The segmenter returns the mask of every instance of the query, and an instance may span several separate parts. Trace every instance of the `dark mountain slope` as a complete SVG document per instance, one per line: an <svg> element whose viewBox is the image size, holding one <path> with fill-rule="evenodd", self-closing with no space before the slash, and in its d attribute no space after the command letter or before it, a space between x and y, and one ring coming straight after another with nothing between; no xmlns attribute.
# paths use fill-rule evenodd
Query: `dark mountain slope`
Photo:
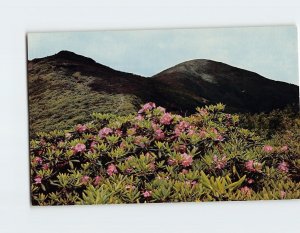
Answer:
<svg viewBox="0 0 300 233"><path fill-rule="evenodd" d="M147 78L129 73L121 72L100 64L89 58L67 51L62 51L52 56L28 61L28 82L30 125L30 132L47 131L60 128L65 129L75 124L85 122L91 119L90 114L94 112L126 114L136 112L142 103L152 101L175 112L186 114L194 112L196 107L221 102L225 103L230 111L239 112L254 112L267 111L293 103L298 102L298 86L292 85L267 79L257 74L221 63L207 60L196 60L185 62L164 71L151 78Z"/></svg>
<svg viewBox="0 0 300 233"><path fill-rule="evenodd" d="M222 63L209 60L198 59L181 63L158 74L153 77L156 80L169 86L169 89L175 90L178 95L183 93L191 98L194 102L199 104L206 103L214 103L221 102L226 104L231 111L240 112L253 112L270 111L275 108L281 108L289 104L298 102L299 96L299 90L298 86L268 79L256 73L241 69Z"/></svg>

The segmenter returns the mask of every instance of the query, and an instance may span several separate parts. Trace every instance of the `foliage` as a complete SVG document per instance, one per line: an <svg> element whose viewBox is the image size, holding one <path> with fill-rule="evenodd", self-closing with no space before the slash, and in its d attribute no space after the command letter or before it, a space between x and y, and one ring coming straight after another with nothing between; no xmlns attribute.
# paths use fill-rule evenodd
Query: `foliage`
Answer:
<svg viewBox="0 0 300 233"><path fill-rule="evenodd" d="M198 108L196 113L188 117L168 113L163 107L156 107L154 103L147 103L135 114L123 116L111 114L93 113L93 120L84 125L80 124L69 130L57 130L46 133L38 133L35 139L30 141L31 181L32 205L62 205L87 204L132 203L171 202L200 202L205 201L283 199L300 198L300 179L299 118L292 131L284 131L280 138L277 134L267 141L253 132L239 126L239 116L224 113L224 105L220 104Z"/></svg>
<svg viewBox="0 0 300 233"><path fill-rule="evenodd" d="M259 135L266 138L271 138L275 134L282 133L285 131L293 129L295 127L299 127L299 118L300 120L299 111L299 105L291 105L283 109L276 109L268 113L260 113L252 114L248 113L244 114L240 114L240 125L245 128L249 129L253 131ZM296 122L298 118L298 123Z"/></svg>
<svg viewBox="0 0 300 233"><path fill-rule="evenodd" d="M95 112L110 113L114 112L122 115L126 115L134 112L138 109L140 102L136 97L130 94L122 93L116 93L112 94L105 91L94 91L89 87L94 81L95 77L86 76L76 72L67 75L65 71L51 70L55 68L49 68L49 64L38 64L38 71L36 69L29 72L28 85L29 93L29 115L30 133L31 139L37 132L44 131L49 131L57 129L67 129L80 122L92 120L89 112Z"/></svg>

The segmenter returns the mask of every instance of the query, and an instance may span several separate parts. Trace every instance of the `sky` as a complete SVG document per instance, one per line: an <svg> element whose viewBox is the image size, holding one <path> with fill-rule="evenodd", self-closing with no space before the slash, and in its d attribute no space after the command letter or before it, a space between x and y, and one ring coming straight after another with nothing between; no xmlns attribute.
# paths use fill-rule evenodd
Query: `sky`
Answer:
<svg viewBox="0 0 300 233"><path fill-rule="evenodd" d="M97 62L117 70L123 71L149 77L182 62L195 59L208 59L226 63L230 65L255 72L267 78L282 81L299 85L297 46L297 28L294 26L270 26L266 27L250 27L216 28L186 29L135 30L104 31L58 32L39 32L27 34L28 48L28 59L30 60L55 54L62 50L67 50L92 58Z"/></svg>

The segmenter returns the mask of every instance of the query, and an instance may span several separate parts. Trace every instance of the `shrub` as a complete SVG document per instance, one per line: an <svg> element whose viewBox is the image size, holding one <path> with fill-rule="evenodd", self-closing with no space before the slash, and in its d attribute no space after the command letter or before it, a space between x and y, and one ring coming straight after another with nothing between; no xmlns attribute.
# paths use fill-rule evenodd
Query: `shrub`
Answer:
<svg viewBox="0 0 300 233"><path fill-rule="evenodd" d="M163 107L156 107L154 103L147 103L138 111L137 115L120 116L112 114L104 114L94 113L92 121L84 125L77 125L73 129L64 131L58 130L47 133L40 133L36 135L36 139L30 142L32 205L59 205L125 203L176 202L277 199L300 198L299 175L300 156L296 150L285 144L278 144L278 140L266 141L247 129L239 127L239 116L223 113L224 105L220 104L197 109L197 113L187 117L168 113ZM298 143L290 144L295 147Z"/></svg>

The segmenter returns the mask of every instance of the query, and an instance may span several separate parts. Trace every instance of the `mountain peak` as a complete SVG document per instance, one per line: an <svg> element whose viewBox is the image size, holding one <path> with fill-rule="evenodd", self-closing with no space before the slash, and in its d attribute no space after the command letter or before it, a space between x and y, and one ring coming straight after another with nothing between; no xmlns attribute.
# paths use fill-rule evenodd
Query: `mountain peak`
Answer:
<svg viewBox="0 0 300 233"><path fill-rule="evenodd" d="M185 61L163 71L159 74L165 73L163 74L178 73L183 73L187 74L194 76L198 76L212 71L212 72L216 70L219 71L224 72L232 70L235 67L226 64L224 63L206 59L195 59L193 60Z"/></svg>
<svg viewBox="0 0 300 233"><path fill-rule="evenodd" d="M72 56L77 55L77 56L79 55L71 51L66 50L62 50L55 54L57 56Z"/></svg>
<svg viewBox="0 0 300 233"><path fill-rule="evenodd" d="M58 59L62 59L76 61L83 61L90 63L97 63L94 60L88 57L83 56L67 50L63 50L59 52L58 53L53 55L52 58Z"/></svg>

